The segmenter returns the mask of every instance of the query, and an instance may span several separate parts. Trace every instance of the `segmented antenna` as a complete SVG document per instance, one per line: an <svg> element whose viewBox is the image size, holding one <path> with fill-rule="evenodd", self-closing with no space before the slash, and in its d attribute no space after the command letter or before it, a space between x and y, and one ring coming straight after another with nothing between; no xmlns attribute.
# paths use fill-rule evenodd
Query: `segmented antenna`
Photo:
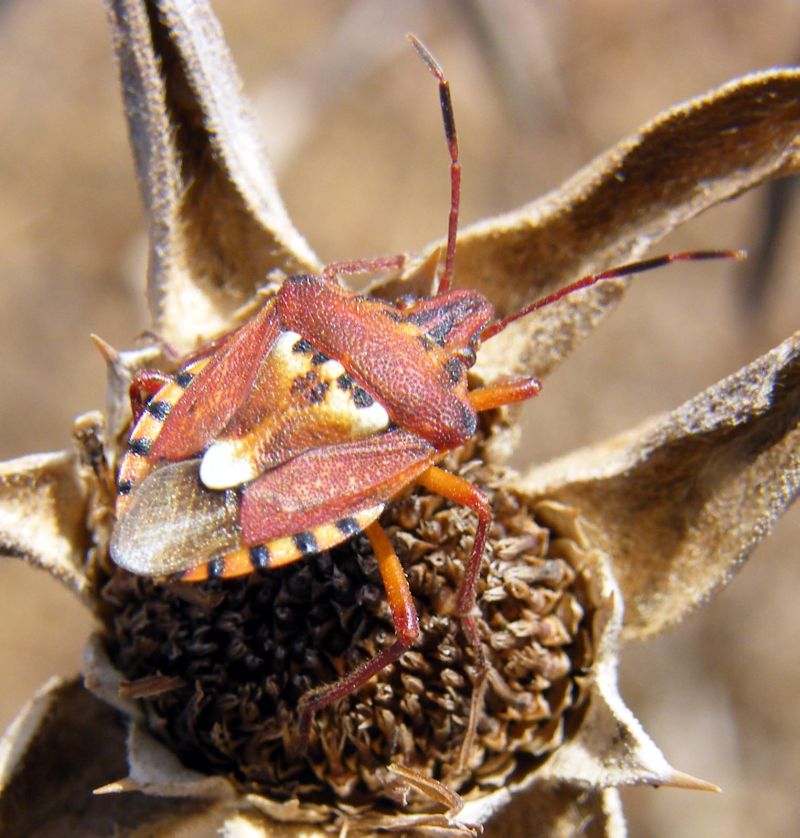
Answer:
<svg viewBox="0 0 800 838"><path fill-rule="evenodd" d="M601 281L649 271L677 261L693 261L719 259L731 259L740 261L747 257L744 250L705 250L664 254L659 256L619 266L600 273L586 276L530 304L495 323L491 324L481 332L480 341L484 341L504 330L510 324L534 311L547 306L575 292L589 287Z"/></svg>
<svg viewBox="0 0 800 838"><path fill-rule="evenodd" d="M439 82L440 103L446 139L451 160L451 202L450 206L445 264L444 270L438 281L438 286L435 293L440 294L446 292L451 287L454 270L460 199L461 168L458 159L458 144L449 84L440 65L427 47L414 35L409 33L407 37L419 56Z"/></svg>

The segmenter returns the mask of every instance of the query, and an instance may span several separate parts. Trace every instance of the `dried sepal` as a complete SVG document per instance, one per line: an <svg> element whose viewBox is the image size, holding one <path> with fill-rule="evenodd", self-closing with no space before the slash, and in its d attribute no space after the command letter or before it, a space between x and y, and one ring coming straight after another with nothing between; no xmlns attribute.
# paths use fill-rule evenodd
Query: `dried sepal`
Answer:
<svg viewBox="0 0 800 838"><path fill-rule="evenodd" d="M526 491L576 505L592 527L593 536L610 557L626 603L626 637L648 637L675 622L725 584L797 494L800 480L800 332L746 367L665 415L649 421L634 431L531 470L523 483Z"/></svg>
<svg viewBox="0 0 800 838"><path fill-rule="evenodd" d="M230 324L268 271L277 275L316 267L315 259L289 223L256 148L249 119L243 119L238 83L217 24L204 3L109 1L142 189L151 224L151 299L159 332L179 350ZM559 193L465 232L459 254L458 285L485 290L502 311L580 273L634 256L682 220L765 179L792 171L797 162L798 78L796 71L775 71L744 79L665 115L582 172ZM555 622L540 612L533 615L560 645L579 647L577 676L549 702L560 715L549 727L513 741L503 726L518 708L509 705L498 682L492 685L501 723L487 734L499 755L482 774L481 760L461 820L485 823L508 834L624 834L616 791L599 788L609 783L662 782L691 786L694 781L669 767L619 699L616 683L621 601L602 554L607 551L633 612L632 632L642 633L648 619L659 625L688 607L688 598L665 588L668 572L630 577L630 558L619 551L620 533L589 552L569 522L585 515L593 539L620 510L613 496L608 512L582 503L595 497L587 491L571 510L550 500L535 504L537 513L554 516L571 535L551 540L572 568L591 566L597 598L564 597ZM129 736L130 766L111 770L104 756L96 761L107 770L103 779L122 778L116 787L198 798L149 800L138 794L107 794L89 800L85 783L69 803L83 808L71 825L81 832L91 831L99 814L113 812L115 826L151 835L172 834L178 829L234 835L317 834L317 827L276 822L330 820L330 812L250 793L237 799L264 814L226 812L229 787L188 771L136 721ZM619 296L620 288L609 285L516 329L487 346L482 361L485 378L522 370L542 373L552 367ZM95 725L121 754L120 702L101 719L91 699L70 695L68 711L32 714L16 754L34 754L34 744L47 742L41 766L73 742L61 730L92 743L84 724ZM413 535L402 521L393 535L413 564L438 549L437 563L420 576L448 573L461 545L422 543L443 532L452 543L470 535L463 513L444 511L429 497L421 502L424 531ZM764 461L790 475L783 489L796 489L796 463L790 448L768 446L768 408L764 417L743 418ZM89 433L79 464L70 459L78 506L101 490L87 473L100 431ZM97 551L101 502L90 502L75 541L74 566ZM154 679L169 693L185 680L156 674L121 685L131 695L157 696ZM133 363L112 356L113 403L121 407ZM520 618L501 625L499 651L515 640L530 641ZM508 589L524 595L517 579L503 574L483 599L493 619L492 600ZM419 290L427 291L439 248L437 243L418 263ZM369 816L340 807L340 825L352 832L369 827ZM402 695L414 701L413 671L379 696ZM676 434L677 446L725 431L712 422L710 429ZM647 474L647 455L603 480ZM212 607L214 594L183 593L194 608ZM331 746L312 768L322 781L336 750ZM109 695L122 684L116 674L90 685ZM493 548L501 563L518 548L501 538ZM396 829L410 828L409 816L393 815L379 824ZM584 614L596 633L583 631L580 643L568 643ZM763 512L768 523L792 492L786 490ZM668 571L688 575L697 569L681 555ZM25 773L27 788L40 788L54 780ZM112 439L125 423L125 411L112 412ZM424 828L462 829L435 815ZM753 490L756 473L772 484L767 467L750 472L745 484ZM554 488L572 487L573 474L562 472ZM227 649L238 659L244 647L233 643ZM384 737L394 717L383 711ZM663 601L671 598L679 606L667 614ZM797 422L788 402L782 419ZM521 540L531 546L536 533L522 532ZM530 768L512 777L518 759ZM27 522L51 521L47 510ZM189 632L181 645L203 641ZM619 451L603 449L614 466ZM544 663L564 659L557 648ZM35 772L39 767L32 758L23 764ZM764 517L747 525L757 531ZM555 593L537 590L535 599ZM738 423L727 429L736 438Z"/></svg>
<svg viewBox="0 0 800 838"><path fill-rule="evenodd" d="M105 804L93 805L92 790L112 772L125 770L124 723L116 711L87 692L79 682L51 679L31 700L4 734L0 754L0 833L12 835L31 834L39 829L50 830L49 834L99 834L96 830L102 824L111 824L114 818L124 819L124 808L119 811Z"/></svg>
<svg viewBox="0 0 800 838"><path fill-rule="evenodd" d="M128 773L119 779L106 784L97 789L97 793L112 793L138 791L159 797L181 797L214 800L232 800L236 794L234 787L223 777L203 774L185 767L173 752L154 739L144 726L138 721L131 721L129 728L126 746L128 766Z"/></svg>
<svg viewBox="0 0 800 838"><path fill-rule="evenodd" d="M0 832L5 835L51 834L88 835L122 834L152 838L168 838L177 834L238 836L274 838L311 838L328 834L285 812L282 819L272 810L267 817L258 805L244 815L224 791L222 778L202 777L203 794L196 783L176 788L176 781L190 779L190 772L180 766L173 772L176 759L123 713L88 692L79 681L53 678L32 697L0 739ZM127 777L130 764L130 775L137 774L148 794L130 793L139 790L135 779L125 780L116 786L108 783L109 777ZM169 783L178 794L166 796ZM137 732L128 733L130 723Z"/></svg>
<svg viewBox="0 0 800 838"><path fill-rule="evenodd" d="M669 110L591 162L557 190L510 213L483 221L463 231L458 238L457 285L484 292L502 316L578 277L639 257L652 245L701 212L770 179L795 173L800 165L800 69L779 69L750 74ZM531 315L482 347L477 368L487 381L517 373L545 376L595 327L619 298L627 282L614 280ZM437 241L410 269L409 285L396 281L376 284L375 289L389 298L412 288L419 293L426 293L442 243Z"/></svg>
<svg viewBox="0 0 800 838"><path fill-rule="evenodd" d="M248 108L242 97L240 81L219 24L204 0L107 0L141 194L150 222L149 298L155 328L164 339L185 351L202 338L229 327L234 310L250 297L267 275L299 273L319 267L316 258L288 217L262 152Z"/></svg>
<svg viewBox="0 0 800 838"><path fill-rule="evenodd" d="M576 788L573 784L536 783L527 789L500 789L491 796L466 805L462 815L484 825L486 836L501 836L508 838L568 838L579 835L589 838L623 838L626 834L625 822L618 791L614 789Z"/></svg>
<svg viewBox="0 0 800 838"><path fill-rule="evenodd" d="M578 733L561 747L536 775L537 782L557 781L566 784L585 784L592 787L618 787L634 785L670 786L698 791L720 791L716 785L674 769L668 762L661 751L644 731L641 725L619 695L618 686L617 663L619 656L619 626L611 643L598 652L603 658L595 668L589 706Z"/></svg>
<svg viewBox="0 0 800 838"><path fill-rule="evenodd" d="M129 390L133 378L138 371L148 368L158 369L167 367L170 362L163 342L128 351L118 351L97 335L91 335L92 340L106 364L106 423L108 427L111 441L120 439L128 430L131 419L131 410ZM113 454L113 446L109 453Z"/></svg>
<svg viewBox="0 0 800 838"><path fill-rule="evenodd" d="M18 558L44 569L83 599L87 599L90 593L85 564L86 552L92 541L87 529L88 495L75 455L69 452L60 452L27 456L0 464L0 555Z"/></svg>
<svg viewBox="0 0 800 838"><path fill-rule="evenodd" d="M84 686L98 698L116 708L128 718L134 720L142 719L142 714L136 702L130 698L122 694L120 673L114 668L106 652L102 635L94 632L89 639L83 653L82 673Z"/></svg>

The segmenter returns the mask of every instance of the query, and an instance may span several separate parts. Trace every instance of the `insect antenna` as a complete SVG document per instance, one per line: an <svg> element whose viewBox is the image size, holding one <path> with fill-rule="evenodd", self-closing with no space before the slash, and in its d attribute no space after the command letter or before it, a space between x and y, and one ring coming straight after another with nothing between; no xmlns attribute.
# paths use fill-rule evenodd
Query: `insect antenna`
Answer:
<svg viewBox="0 0 800 838"><path fill-rule="evenodd" d="M744 250L704 250L686 252L670 253L615 267L597 274L588 275L560 289L525 306L521 309L490 325L481 332L479 340L483 342L506 329L513 322L537 310L547 306L575 292L589 287L601 281L648 271L679 261L694 261L718 259L733 259L739 261L747 257Z"/></svg>
<svg viewBox="0 0 800 838"><path fill-rule="evenodd" d="M451 287L454 270L460 199L461 167L458 158L458 144L449 84L440 65L427 47L414 35L408 33L407 38L422 60L437 79L439 84L440 103L448 149L451 160L450 172L451 178L451 195L445 263L444 271L439 278L435 294L445 293Z"/></svg>

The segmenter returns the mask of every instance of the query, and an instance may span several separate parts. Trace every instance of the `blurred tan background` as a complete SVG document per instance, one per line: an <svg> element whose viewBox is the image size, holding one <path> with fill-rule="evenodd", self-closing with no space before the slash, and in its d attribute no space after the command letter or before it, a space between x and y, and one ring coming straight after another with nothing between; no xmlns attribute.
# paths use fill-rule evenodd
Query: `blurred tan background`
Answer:
<svg viewBox="0 0 800 838"><path fill-rule="evenodd" d="M432 46L452 82L464 172L462 215L466 223L516 206L556 186L581 164L665 108L749 71L800 59L800 29L795 0L690 2L611 0L553 3L513 0L450 2L218 0L216 5L256 110L289 212L324 261L412 250L445 233L449 172L434 85L402 37L412 29ZM0 308L0 454L5 458L67 446L72 417L103 402L103 365L87 339L90 330L121 347L147 326L143 294L145 239L103 10L99 0L0 2ZM623 694L674 765L722 785L722 796L637 788L624 794L632 835L787 835L800 820L800 722L795 703L800 692L800 510L794 509L721 597L659 641L628 649L623 666ZM778 248L775 274L758 310L743 305L743 272L731 264L675 267L638 283L610 322L546 383L545 393L528 409L522 467L621 430L653 412L668 409L770 348L799 326L800 203L796 200ZM6 725L24 699L50 675L75 673L90 624L76 603L51 580L9 559L0 562L0 724ZM766 189L701 217L662 248L753 247L763 223Z"/></svg>

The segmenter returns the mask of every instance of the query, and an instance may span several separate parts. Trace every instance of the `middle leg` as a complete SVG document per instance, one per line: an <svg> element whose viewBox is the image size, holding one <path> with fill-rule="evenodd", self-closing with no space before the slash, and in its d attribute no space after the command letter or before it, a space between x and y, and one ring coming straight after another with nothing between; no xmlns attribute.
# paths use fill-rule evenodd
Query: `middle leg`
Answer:
<svg viewBox="0 0 800 838"><path fill-rule="evenodd" d="M414 642L419 634L419 620L405 573L390 540L381 526L376 522L367 527L364 531L371 543L386 592L396 633L396 641L373 658L366 661L337 681L304 694L299 703L300 714L298 751L305 750L314 713L334 702L358 690L375 675L399 658Z"/></svg>

